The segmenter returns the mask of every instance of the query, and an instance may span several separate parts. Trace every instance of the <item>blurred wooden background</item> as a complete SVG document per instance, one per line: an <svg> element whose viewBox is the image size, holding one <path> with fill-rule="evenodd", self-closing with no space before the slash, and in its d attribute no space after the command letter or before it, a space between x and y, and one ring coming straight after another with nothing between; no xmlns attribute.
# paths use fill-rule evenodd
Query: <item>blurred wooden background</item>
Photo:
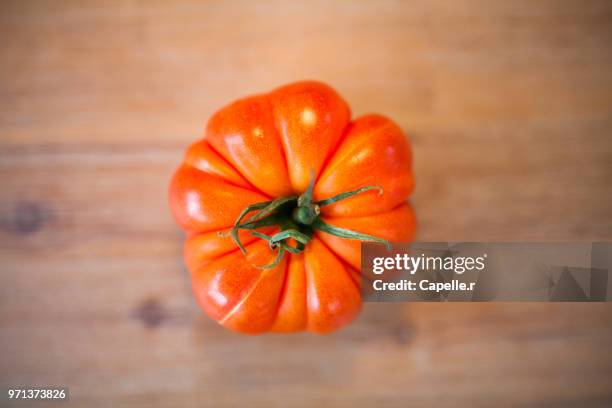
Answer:
<svg viewBox="0 0 612 408"><path fill-rule="evenodd" d="M334 85L352 105L355 114L376 111L392 116L413 139L418 187L414 199L419 221L418 240L612 240L612 3L608 1L315 1L311 2L159 1L14 1L0 3L0 385L68 385L74 406L372 406L609 406L612 402L612 304L368 304L359 320L344 331L323 338L311 335L243 337L219 328L196 309L181 256L182 235L171 220L166 202L166 185L187 144L199 137L210 113L232 99L298 79L320 79Z"/></svg>

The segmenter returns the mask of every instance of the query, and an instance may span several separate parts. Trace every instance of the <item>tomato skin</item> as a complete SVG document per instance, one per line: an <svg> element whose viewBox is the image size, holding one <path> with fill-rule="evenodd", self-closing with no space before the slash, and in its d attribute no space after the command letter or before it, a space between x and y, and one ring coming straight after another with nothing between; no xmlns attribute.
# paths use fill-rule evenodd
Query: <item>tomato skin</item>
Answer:
<svg viewBox="0 0 612 408"><path fill-rule="evenodd" d="M387 240L391 242L408 242L413 240L416 226L416 221L414 211L409 203L402 203L395 208L386 212L354 217L324 217L323 219L328 223L338 227L361 232L379 237ZM355 240L346 240L317 230L316 235L336 254L344 261L359 271L361 258L360 242Z"/></svg>
<svg viewBox="0 0 612 408"><path fill-rule="evenodd" d="M356 119L349 126L346 134L317 181L314 192L314 199L323 199L345 191L353 190L366 185L380 185L385 192L382 196L375 189L322 208L323 214L335 216L356 216L377 213L390 210L405 200L412 191L414 185L411 168L412 161L410 146L406 137L398 126L388 119L380 115L367 115Z"/></svg>
<svg viewBox="0 0 612 408"><path fill-rule="evenodd" d="M266 95L244 98L222 109L211 118L206 129L206 140L237 169L256 187L270 196L282 196L292 193L292 188L287 173L283 150L276 129L269 99Z"/></svg>
<svg viewBox="0 0 612 408"><path fill-rule="evenodd" d="M184 163L194 167L202 171L222 178L235 185L246 188L251 189L252 185L244 179L244 177L229 163L215 152L207 140L200 140L190 146L185 155Z"/></svg>
<svg viewBox="0 0 612 408"><path fill-rule="evenodd" d="M170 206L177 222L186 230L204 232L230 227L242 209L255 202L266 201L267 197L255 191L230 184L226 180L188 165L182 165L176 172L171 182L170 191Z"/></svg>
<svg viewBox="0 0 612 408"><path fill-rule="evenodd" d="M187 237L184 247L184 257L187 268L191 271L220 257L236 250L236 245L229 235L229 228L223 230L206 232L202 233L194 233ZM243 230L239 234L242 243L246 245L252 242L257 238Z"/></svg>
<svg viewBox="0 0 612 408"><path fill-rule="evenodd" d="M242 210L249 205L304 192L313 174L316 178L314 199L319 200L368 185L380 185L384 191L382 195L372 190L321 208L321 217L326 223L394 241L409 241L414 237L415 217L412 208L406 201L414 186L410 144L400 128L390 120L380 115L367 115L350 121L350 110L347 104L330 86L314 81L303 81L281 87L269 93L241 99L221 109L210 119L203 139L191 145L170 183L169 204L176 221L187 233L184 250L184 258L191 275L195 298L203 310L217 322L229 329L246 334L306 331L329 333L347 324L357 316L361 308L360 243L317 231L301 253L285 255L273 269L259 268L272 262L278 253L266 243L242 229L239 234L247 253L242 253L228 235L229 230ZM268 235L276 231L272 226L257 230Z"/></svg>
<svg viewBox="0 0 612 408"><path fill-rule="evenodd" d="M287 268L285 280L285 289L279 300L277 317L270 331L281 332L292 332L306 330L308 319L308 310L305 297L307 280L304 265L304 253L290 255L287 261Z"/></svg>
<svg viewBox="0 0 612 408"><path fill-rule="evenodd" d="M342 136L345 128L350 119L350 109L344 100L330 87L322 83L311 81L303 81L276 89L270 95L275 121L286 155L288 171L294 191L301 193L305 191L310 181L312 171L315 177L319 174L324 162L330 155Z"/></svg>
<svg viewBox="0 0 612 408"><path fill-rule="evenodd" d="M330 332L352 321L360 311L361 305L361 300L359 287L353 279L347 267L317 238L313 238L304 252L307 287L306 295L308 314L308 330L317 333L325 333Z"/></svg>
<svg viewBox="0 0 612 408"><path fill-rule="evenodd" d="M234 251L196 269L192 274L192 280L194 292L199 303L206 312L214 319L229 328L250 334L255 334L268 330L275 320L278 300L284 281L283 277L286 263L285 258L275 268L268 270L259 269L256 265L264 265L269 263L274 255L265 242L257 241L247 247L248 253L244 255L238 251Z"/></svg>

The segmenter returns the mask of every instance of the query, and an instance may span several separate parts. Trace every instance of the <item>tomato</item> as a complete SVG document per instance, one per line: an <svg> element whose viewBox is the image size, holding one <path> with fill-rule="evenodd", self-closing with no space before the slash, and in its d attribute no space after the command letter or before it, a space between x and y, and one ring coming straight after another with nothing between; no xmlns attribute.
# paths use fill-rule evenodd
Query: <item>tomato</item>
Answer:
<svg viewBox="0 0 612 408"><path fill-rule="evenodd" d="M408 140L399 127L388 118L373 114L352 119L349 107L334 89L320 82L304 81L283 86L269 93L243 98L221 109L209 120L204 137L190 147L171 181L169 192L170 207L176 221L187 233L184 254L197 302L210 317L227 328L244 333L311 331L318 333L331 332L347 324L357 316L361 307L360 280L360 241L395 242L412 240L415 228L415 217L407 199L414 187L411 150Z"/></svg>

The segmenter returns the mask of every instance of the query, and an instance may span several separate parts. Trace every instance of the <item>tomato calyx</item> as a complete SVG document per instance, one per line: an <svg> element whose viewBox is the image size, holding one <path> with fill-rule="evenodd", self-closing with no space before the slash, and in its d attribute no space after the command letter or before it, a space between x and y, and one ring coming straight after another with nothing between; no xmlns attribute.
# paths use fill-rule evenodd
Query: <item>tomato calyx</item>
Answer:
<svg viewBox="0 0 612 408"><path fill-rule="evenodd" d="M355 190L344 192L329 198L313 202L314 175L312 175L308 188L303 194L281 197L274 200L253 204L245 207L236 220L230 232L232 239L243 253L247 252L240 240L238 234L240 229L249 230L252 235L268 242L271 249L278 249L277 256L271 264L256 267L263 269L271 269L278 265L286 252L295 254L303 251L316 230L343 238L385 244L389 250L392 245L386 240L370 235L338 227L325 223L320 217L321 207L352 197L370 190L378 190L380 195L384 194L382 187L373 185L365 186ZM270 236L255 230L267 226L278 226L280 231ZM257 212L244 221L246 215L253 212ZM296 246L289 245L291 240Z"/></svg>

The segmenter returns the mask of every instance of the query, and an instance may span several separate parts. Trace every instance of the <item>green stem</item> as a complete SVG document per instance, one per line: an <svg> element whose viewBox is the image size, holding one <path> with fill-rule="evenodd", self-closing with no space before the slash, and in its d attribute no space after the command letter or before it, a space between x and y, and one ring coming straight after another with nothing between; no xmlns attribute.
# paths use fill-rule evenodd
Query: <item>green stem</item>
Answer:
<svg viewBox="0 0 612 408"><path fill-rule="evenodd" d="M286 239L291 238L303 244L307 244L310 241L311 237L297 230L293 229L289 229L280 232L276 234L271 237L271 242L275 244Z"/></svg>
<svg viewBox="0 0 612 408"><path fill-rule="evenodd" d="M327 233L337 236L341 238L351 239L363 241L380 243L386 245L387 249L390 250L392 249L390 242L384 239L376 237L371 235L350 230L330 225L326 223L321 219L317 219L313 225L314 228Z"/></svg>
<svg viewBox="0 0 612 408"><path fill-rule="evenodd" d="M319 201L316 203L320 206L325 206L334 203L338 201L343 200L370 190L377 189L379 190L379 195L382 195L384 191L382 187L374 185L368 185L370 186L365 186L355 190L344 192L330 198Z"/></svg>
<svg viewBox="0 0 612 408"><path fill-rule="evenodd" d="M267 202L266 201L267 205L263 207L263 209L258 213L249 218L248 221L255 221L264 217L274 212L280 207L285 204L298 198L295 196L287 196L283 197L277 199L273 201ZM259 203L262 204L264 203Z"/></svg>
<svg viewBox="0 0 612 408"><path fill-rule="evenodd" d="M239 215L235 222L231 231L231 236L233 240L238 246L243 253L246 253L246 250L242 244L239 238L238 233L240 224L242 220L249 212L263 208L272 202L267 202L262 202L247 206Z"/></svg>
<svg viewBox="0 0 612 408"><path fill-rule="evenodd" d="M297 206L292 213L292 219L298 223L304 225L311 225L320 213L320 209L319 205L312 202L315 178L314 171L310 171L310 182L305 192L297 198Z"/></svg>
<svg viewBox="0 0 612 408"><path fill-rule="evenodd" d="M298 243L298 247L293 247L283 242L279 242L273 243L272 241L272 237L256 231L252 231L251 234L268 242L269 242L271 249L273 249L278 246L284 247L288 252L295 254L302 252L304 248L304 244Z"/></svg>
<svg viewBox="0 0 612 408"><path fill-rule="evenodd" d="M252 230L263 227L268 226L277 225L281 221L276 214L272 214L262 219L245 223L238 226L241 229Z"/></svg>
<svg viewBox="0 0 612 408"><path fill-rule="evenodd" d="M310 172L310 179L309 184L306 191L301 195L299 196L298 201L298 207L308 207L311 205L314 187L315 179L314 171L312 169Z"/></svg>
<svg viewBox="0 0 612 408"><path fill-rule="evenodd" d="M232 238L244 254L246 250L240 241L238 234L240 229L250 230L252 235L268 242L272 250L278 248L278 252L274 261L270 264L256 267L263 269L270 269L276 267L282 259L285 252L296 254L302 252L310 241L314 230L318 230L341 238L380 243L391 249L391 244L387 240L370 235L338 227L325 223L320 217L320 207L334 203L374 189L379 190L379 194L383 194L383 187L372 185L343 193L317 202L312 201L314 186L314 172L311 172L311 180L305 192L298 197L293 195L251 205L242 211L231 229ZM282 230L270 236L257 231L258 227L277 225ZM259 211L243 222L244 218L249 212L259 210ZM291 239L295 240L297 244L294 248L286 242ZM295 202L294 207L288 206L291 202Z"/></svg>
<svg viewBox="0 0 612 408"><path fill-rule="evenodd" d="M262 269L272 269L278 265L282 259L285 252L286 248L282 246L280 247L279 247L277 255L275 259L272 263L265 265L253 265L257 268Z"/></svg>

